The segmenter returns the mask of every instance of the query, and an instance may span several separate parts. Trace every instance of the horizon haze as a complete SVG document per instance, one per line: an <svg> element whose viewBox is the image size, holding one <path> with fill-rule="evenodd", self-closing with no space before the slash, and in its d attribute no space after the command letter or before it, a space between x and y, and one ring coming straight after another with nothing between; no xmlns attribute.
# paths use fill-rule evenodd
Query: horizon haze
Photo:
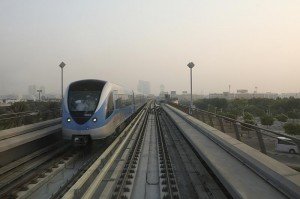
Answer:
<svg viewBox="0 0 300 199"><path fill-rule="evenodd" d="M64 69L64 89L70 82L82 79L100 79L108 81L136 90L139 80L150 81L152 94L158 94L160 90L160 85L164 85L166 91L176 90L178 94L184 91L190 92L190 69L186 66L190 61L196 65L193 69L193 93L200 94L219 93L230 90L234 92L239 89L246 89L250 92L254 92L256 86L259 93L267 92L282 93L300 93L300 36L300 1L294 0L287 1L279 0L226 1L218 0L193 0L139 1L133 0L119 1L109 1L57 0L47 1L29 0L25 1L11 0L1 0L0 5L0 95L19 93L26 94L29 85L44 86L47 93L61 93L61 70L58 65L63 61L66 65Z"/></svg>

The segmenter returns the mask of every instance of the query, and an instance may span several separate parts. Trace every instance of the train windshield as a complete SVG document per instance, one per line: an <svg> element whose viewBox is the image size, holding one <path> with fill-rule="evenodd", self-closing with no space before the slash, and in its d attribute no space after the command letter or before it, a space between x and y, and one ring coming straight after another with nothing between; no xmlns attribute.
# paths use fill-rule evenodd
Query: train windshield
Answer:
<svg viewBox="0 0 300 199"><path fill-rule="evenodd" d="M94 80L84 80L82 81L72 83L69 88L68 99L68 106L70 111L73 112L93 112L96 110L100 97L103 88L106 82Z"/></svg>
<svg viewBox="0 0 300 199"><path fill-rule="evenodd" d="M73 91L69 93L69 110L72 111L95 111L96 108L99 101L100 96L100 92L98 91Z"/></svg>

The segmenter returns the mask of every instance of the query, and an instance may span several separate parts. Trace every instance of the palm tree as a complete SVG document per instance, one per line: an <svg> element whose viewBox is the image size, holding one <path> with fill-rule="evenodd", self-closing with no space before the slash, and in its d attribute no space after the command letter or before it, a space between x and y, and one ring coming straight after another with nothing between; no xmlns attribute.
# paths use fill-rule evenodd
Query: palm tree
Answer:
<svg viewBox="0 0 300 199"><path fill-rule="evenodd" d="M13 104L10 107L11 114L9 118L8 116L7 119L5 122L4 128L7 129L7 128L11 128L15 127L20 126L23 124L24 116L24 114L20 114L26 111L27 107L25 102L17 102Z"/></svg>
<svg viewBox="0 0 300 199"><path fill-rule="evenodd" d="M43 105L40 110L41 110L41 114L42 120L46 120L55 118L60 117L60 103L56 102L45 102L47 103L43 103Z"/></svg>

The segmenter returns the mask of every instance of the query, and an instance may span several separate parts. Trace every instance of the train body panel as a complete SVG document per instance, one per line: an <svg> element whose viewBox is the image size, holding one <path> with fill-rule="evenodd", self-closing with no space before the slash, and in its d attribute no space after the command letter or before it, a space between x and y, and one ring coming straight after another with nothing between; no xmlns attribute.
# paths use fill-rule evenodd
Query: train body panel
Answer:
<svg viewBox="0 0 300 199"><path fill-rule="evenodd" d="M70 84L66 91L62 108L63 112L62 122L63 126L62 130L63 132L63 138L66 140L73 140L77 137L81 138L84 137L93 140L103 139L113 134L119 126L123 124L139 108L146 103L146 98L141 95L137 95L132 91L112 83L100 80L80 80Z"/></svg>

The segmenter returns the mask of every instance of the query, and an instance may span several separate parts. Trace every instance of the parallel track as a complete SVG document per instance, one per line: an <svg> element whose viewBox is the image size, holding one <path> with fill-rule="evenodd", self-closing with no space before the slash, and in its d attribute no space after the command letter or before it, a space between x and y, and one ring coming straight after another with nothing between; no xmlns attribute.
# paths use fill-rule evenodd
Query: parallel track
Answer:
<svg viewBox="0 0 300 199"><path fill-rule="evenodd" d="M135 140L126 162L122 173L118 181L113 194L112 197L113 199L125 197L126 193L124 192L128 192L130 191L128 187L127 186L132 184L132 179L133 179L136 172L137 166L139 159L141 151L141 148L145 133L145 129L147 124L147 120L149 115L149 108L145 115L142 122L141 129Z"/></svg>
<svg viewBox="0 0 300 199"><path fill-rule="evenodd" d="M54 163L60 161L55 158L59 157L60 160L63 154L68 153L69 145L64 145L60 144L55 144L44 149L41 149L40 152L36 152L36 154L29 155L24 158L24 161L20 160L20 163L14 162L1 168L1 173L0 178L1 182L0 187L0 198L12 197L12 198L16 197L16 194L19 190L26 189L26 184L29 184L34 181L40 176L44 176L50 169L46 169L52 167Z"/></svg>
<svg viewBox="0 0 300 199"><path fill-rule="evenodd" d="M176 179L174 175L174 170L169 156L168 151L167 145L164 137L162 127L159 118L157 109L156 108L154 109L155 113L156 124L158 136L159 157L160 165L160 172L161 186L162 186L161 190L162 194L161 193L161 198L167 198L174 199L181 198L180 195L177 185Z"/></svg>
<svg viewBox="0 0 300 199"><path fill-rule="evenodd" d="M119 147L113 150L109 148L116 148L112 146L109 147L107 152L96 161L89 169L64 196L63 198L110 198L114 199L135 198L148 197L152 198L171 199L183 198L186 196L199 196L199 194L187 194L188 190L179 187L177 176L182 171L178 169L178 160L182 166L184 161L177 154L183 154L191 156L191 153L182 152L183 148L175 148L169 147L172 136L166 129L165 114L160 113L161 109L153 103L143 110L143 115L140 115L138 120L136 120L131 131L124 134L122 138L117 138L117 143L112 144ZM215 184L213 186L211 181L206 186L204 182L208 177L207 175L197 176L198 181L202 182L202 187L200 192L211 196L203 198L217 198L217 196L222 196L219 198L226 198L229 196L224 196L223 191ZM192 171L181 166L187 175L183 178L195 178L195 176L188 172L197 173L196 169ZM194 179L193 183L183 186L189 186L196 190L200 188ZM174 153L179 157L175 158L174 159ZM194 153L193 158L198 158ZM206 177L201 181L201 177ZM191 182L192 180L186 181L184 182ZM191 147L187 144L186 147ZM172 138L176 139L176 136Z"/></svg>

